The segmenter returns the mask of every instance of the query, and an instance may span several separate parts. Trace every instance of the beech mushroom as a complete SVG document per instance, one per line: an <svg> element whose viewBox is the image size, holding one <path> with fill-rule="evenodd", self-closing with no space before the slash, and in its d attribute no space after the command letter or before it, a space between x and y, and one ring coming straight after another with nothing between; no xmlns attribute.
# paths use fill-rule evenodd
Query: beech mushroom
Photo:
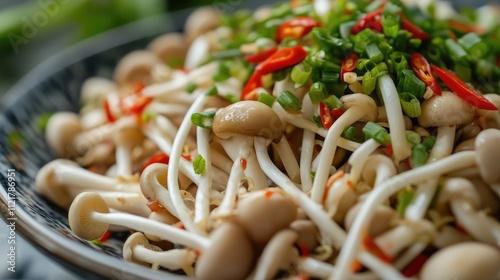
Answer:
<svg viewBox="0 0 500 280"><path fill-rule="evenodd" d="M479 117L478 123L480 123L483 129L492 128L500 129L500 115L498 111L487 110L475 109L476 113ZM498 108L500 108L500 96L496 93L489 93L487 94L482 95Z"/></svg>
<svg viewBox="0 0 500 280"><path fill-rule="evenodd" d="M148 219L160 222L168 225L172 225L180 221L173 215L165 209L158 209L160 210L153 211L149 214ZM149 239L149 240L158 242L161 241L161 238L147 234L144 235Z"/></svg>
<svg viewBox="0 0 500 280"><path fill-rule="evenodd" d="M378 186L389 178L397 174L396 166L394 164L386 155L375 154L368 157L363 167L362 175L363 181L374 188L378 187Z"/></svg>
<svg viewBox="0 0 500 280"><path fill-rule="evenodd" d="M392 78L387 74L386 74L378 78L378 85L386 109L390 132L391 139L391 143L394 155L395 162L398 163L411 155L411 149L410 145L406 139L406 135L405 124L399 97L396 87ZM422 107L422 112L426 112L425 111Z"/></svg>
<svg viewBox="0 0 500 280"><path fill-rule="evenodd" d="M141 82L146 82L154 65L162 63L160 59L153 53L149 51L143 50L139 50L128 53L124 56L120 61L116 67L114 73L114 79L116 83L120 86L130 85L134 83Z"/></svg>
<svg viewBox="0 0 500 280"><path fill-rule="evenodd" d="M475 143L475 149L478 155L476 162L479 168L480 173L482 178L486 183L490 184L500 183L500 173L498 170L498 160L500 157L500 149L498 149L498 143L500 143L500 130L494 129L486 129L481 132L476 138Z"/></svg>
<svg viewBox="0 0 500 280"><path fill-rule="evenodd" d="M319 244L318 239L319 235L319 231L313 222L309 220L295 220L289 225L290 229L294 230L298 234L298 238L297 243L302 246L305 246L311 253Z"/></svg>
<svg viewBox="0 0 500 280"><path fill-rule="evenodd" d="M82 130L80 123L80 118L78 114L70 112L59 112L52 115L49 120L46 126L46 130L45 135L46 141L50 148L57 156L62 157L66 157L70 156L73 149L73 143L75 138Z"/></svg>
<svg viewBox="0 0 500 280"><path fill-rule="evenodd" d="M87 79L86 79L82 85L80 93L80 100L84 106L81 110L81 112L85 113L90 110L101 109L103 101L109 93L118 91L115 83L105 78L97 77L92 77Z"/></svg>
<svg viewBox="0 0 500 280"><path fill-rule="evenodd" d="M474 111L471 105L453 93L448 91L443 91L441 96L436 95L422 102L422 114L418 118L419 125L423 127L436 126L445 126L470 123L473 119L473 115ZM392 129L391 134L392 136Z"/></svg>
<svg viewBox="0 0 500 280"><path fill-rule="evenodd" d="M273 110L263 103L255 101L241 101L228 106L218 111L215 116L212 128L215 135L221 139L220 142L228 154L234 161L242 151L248 154L246 158L247 166L244 173L253 180L255 185L259 188L265 188L268 184L264 174L255 157L255 153L252 148L253 137L257 136L272 140L274 142L279 142L283 134L283 127L279 118Z"/></svg>
<svg viewBox="0 0 500 280"><path fill-rule="evenodd" d="M172 270L182 269L186 274L186 275L191 277L194 275L193 266L196 259L196 255L194 251L187 249L174 249L166 251L163 251L158 247L149 243L149 241L141 232L136 232L128 237L123 246L123 258L127 261L142 264L152 264L153 266L157 265Z"/></svg>
<svg viewBox="0 0 500 280"><path fill-rule="evenodd" d="M76 197L71 206L68 214L70 226L75 235L87 240L92 240L101 236L106 232L110 224L122 226L156 236L201 251L201 256L195 266L195 277L203 279L243 279L249 272L254 259L252 244L243 230L234 224L229 222L223 224L212 232L210 238L203 237L191 232L184 230L155 221L133 215L120 213L110 213L105 203L97 194L89 193L82 193Z"/></svg>
<svg viewBox="0 0 500 280"><path fill-rule="evenodd" d="M161 61L168 64L173 62L175 60L184 58L186 54L187 48L184 35L180 33L169 33L157 37L148 45L148 49L154 53L159 57Z"/></svg>
<svg viewBox="0 0 500 280"><path fill-rule="evenodd" d="M284 194L278 189L268 189L251 192L239 201L237 205L237 213L236 220L247 233L252 240L258 244L264 244L270 240L276 232L287 227L296 219L297 211L296 205Z"/></svg>
<svg viewBox="0 0 500 280"><path fill-rule="evenodd" d="M311 197L315 202L320 203L322 199L325 188L325 185L330 172L330 167L334 157L337 146L337 141L340 136L346 127L357 121L375 121L378 113L377 107L374 100L370 97L364 94L349 94L341 97L342 105L341 109L345 112L343 115L337 119L329 130L325 138L325 143L319 155L320 159L318 168L316 172L311 193Z"/></svg>
<svg viewBox="0 0 500 280"><path fill-rule="evenodd" d="M284 229L276 233L267 244L258 260L253 277L255 279L269 280L274 278L278 271L284 266L286 266L295 261L292 259L296 250L293 246L298 239L298 234L292 230L288 229Z"/></svg>
<svg viewBox="0 0 500 280"><path fill-rule="evenodd" d="M366 162L371 154L381 145L375 139L369 139L363 143L359 148L355 150L349 158L348 162L351 166L350 175L350 179L355 185L358 181L364 166L366 165Z"/></svg>
<svg viewBox="0 0 500 280"><path fill-rule="evenodd" d="M70 204L74 196L80 192L87 191L107 191L134 192L138 192L138 185L134 183L122 183L114 179L94 173L80 167L74 161L58 159L50 162L41 168L37 174L35 181L35 185L38 192L62 208L67 208Z"/></svg>
<svg viewBox="0 0 500 280"><path fill-rule="evenodd" d="M185 23L184 28L186 36L187 43L190 44L194 39L199 37L203 34L218 27L220 23L220 17L218 13L214 8L208 7L201 7L196 10L190 14Z"/></svg>
<svg viewBox="0 0 500 280"><path fill-rule="evenodd" d="M246 159L240 157L235 160L233 164L230 172L230 176L226 187L225 192L223 199L218 208L214 209L214 210L211 214L212 218L222 217L230 215L233 211L235 207L238 197L239 189L243 175L244 168L242 163Z"/></svg>
<svg viewBox="0 0 500 280"><path fill-rule="evenodd" d="M416 239L423 235L427 235L429 240L433 236L435 230L432 224L425 220L419 220L421 221L404 223L390 230L383 233L376 237L375 241L381 250L390 257L394 258L403 250L414 243Z"/></svg>
<svg viewBox="0 0 500 280"><path fill-rule="evenodd" d="M392 208L385 205L378 205L374 210L373 218L368 228L368 235L372 237L376 237L383 233L392 228L397 220L397 213ZM344 225L347 231L350 232L352 225L360 210L363 204L364 203L358 203L349 209L344 221Z"/></svg>
<svg viewBox="0 0 500 280"><path fill-rule="evenodd" d="M132 175L131 167L132 165L132 152L137 146L141 145L145 138L140 129L137 125L121 125L116 128L114 134L113 141L116 146L116 154L117 176L126 178Z"/></svg>
<svg viewBox="0 0 500 280"><path fill-rule="evenodd" d="M467 242L450 246L440 250L433 255L424 265L420 273L421 280L450 279L497 279L500 274L500 253L497 248L485 244L474 242Z"/></svg>

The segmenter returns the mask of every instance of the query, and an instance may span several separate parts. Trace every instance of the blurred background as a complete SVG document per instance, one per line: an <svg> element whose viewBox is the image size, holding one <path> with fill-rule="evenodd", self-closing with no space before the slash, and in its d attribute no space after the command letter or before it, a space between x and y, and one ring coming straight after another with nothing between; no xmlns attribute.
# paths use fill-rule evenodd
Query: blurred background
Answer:
<svg viewBox="0 0 500 280"><path fill-rule="evenodd" d="M183 1L153 0L140 1L135 0L0 0L0 97L24 75L34 67L49 57L85 39L122 25L146 18L165 13L203 5L218 5L224 2L241 4L246 0L187 0ZM0 251L0 279L60 279L69 280L77 278L67 272L53 261L44 256L35 249L26 241L20 239L17 245L18 255L17 272L13 274L6 271L6 258L3 247ZM489 3L500 3L500 0L452 0L451 3L457 8L467 5L481 5ZM0 240L7 237L7 227L2 220L0 224ZM0 99L0 106L4 102Z"/></svg>

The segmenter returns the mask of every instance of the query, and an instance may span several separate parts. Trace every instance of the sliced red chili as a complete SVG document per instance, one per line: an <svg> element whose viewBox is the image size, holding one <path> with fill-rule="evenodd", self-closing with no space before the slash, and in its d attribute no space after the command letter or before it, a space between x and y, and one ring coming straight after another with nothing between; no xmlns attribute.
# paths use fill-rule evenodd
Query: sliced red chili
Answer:
<svg viewBox="0 0 500 280"><path fill-rule="evenodd" d="M165 208L157 201L159 200L154 200L152 201L148 201L147 204L148 208L152 211L150 212L155 212L163 210Z"/></svg>
<svg viewBox="0 0 500 280"><path fill-rule="evenodd" d="M334 120L334 122L343 115L343 111L342 111L339 109L335 109L330 112L330 113Z"/></svg>
<svg viewBox="0 0 500 280"><path fill-rule="evenodd" d="M103 102L103 108L105 112L106 118L109 123L112 123L116 121L116 119L112 113L111 110L108 99L106 97Z"/></svg>
<svg viewBox="0 0 500 280"><path fill-rule="evenodd" d="M380 8L367 14L357 22L351 30L351 34L356 34L367 28L375 31L380 33L383 31L383 27L381 21L381 19L383 11L383 7Z"/></svg>
<svg viewBox="0 0 500 280"><path fill-rule="evenodd" d="M319 107L321 122L322 124L325 129L329 129L333 124L334 120L327 105L323 102L321 102L319 103Z"/></svg>
<svg viewBox="0 0 500 280"><path fill-rule="evenodd" d="M401 19L402 23L401 27L406 30L413 34L411 38L424 40L429 38L429 35L419 27L407 19L402 15L401 14Z"/></svg>
<svg viewBox="0 0 500 280"><path fill-rule="evenodd" d="M111 237L111 233L110 231L106 231L103 236L102 236L98 239L101 243L106 241L107 240Z"/></svg>
<svg viewBox="0 0 500 280"><path fill-rule="evenodd" d="M254 71L254 72L245 86L242 91L240 98L240 100L254 100L258 99L256 94L252 95L250 94L253 90L257 88L262 87L262 74L258 71Z"/></svg>
<svg viewBox="0 0 500 280"><path fill-rule="evenodd" d="M300 39L306 35L311 32L314 27L319 27L322 25L315 20L309 17L297 17L284 22L282 25L280 25L276 32L275 39L279 44L283 39L288 38Z"/></svg>
<svg viewBox="0 0 500 280"><path fill-rule="evenodd" d="M134 93L139 94L143 91L142 90L146 87L146 84L144 82L140 82L138 83L137 83L133 85L133 89Z"/></svg>
<svg viewBox="0 0 500 280"><path fill-rule="evenodd" d="M477 35L481 35L484 34L487 30L483 28L482 27L469 25L456 20L452 20L448 22L448 24L449 28L463 33L469 33L473 32L479 34Z"/></svg>
<svg viewBox="0 0 500 280"><path fill-rule="evenodd" d="M124 114L128 115L137 114L142 114L142 112L148 104L149 105L153 100L153 98L148 96L132 96L132 95L125 98L122 104L123 104L123 108L122 109Z"/></svg>
<svg viewBox="0 0 500 280"><path fill-rule="evenodd" d="M432 68L438 76L455 94L477 108L487 110L498 110L498 108L487 99L479 92L473 89L469 86L463 81L452 73L444 69L438 67L432 64Z"/></svg>
<svg viewBox="0 0 500 280"><path fill-rule="evenodd" d="M142 173L146 167L154 163L159 163L168 164L169 162L169 156L164 153L159 153L149 158L146 163L142 166L140 173Z"/></svg>
<svg viewBox="0 0 500 280"><path fill-rule="evenodd" d="M253 55L249 55L244 58L248 61L248 62L256 64L260 63L264 61L277 51L277 46L276 46L266 50L264 50L258 53Z"/></svg>
<svg viewBox="0 0 500 280"><path fill-rule="evenodd" d="M413 53L411 57L411 65L413 70L416 74L427 86L431 88L436 95L441 95L442 91L437 81L433 75L430 65L425 58L425 57L417 53Z"/></svg>
<svg viewBox="0 0 500 280"><path fill-rule="evenodd" d="M342 60L341 67L341 73L340 77L341 81L344 81L344 73L351 72L357 67L358 61L358 56L356 53L352 52L346 57Z"/></svg>
<svg viewBox="0 0 500 280"><path fill-rule="evenodd" d="M415 276L419 273L423 266L429 258L429 257L422 254L420 254L410 263L404 268L402 272L404 276L409 277Z"/></svg>
<svg viewBox="0 0 500 280"><path fill-rule="evenodd" d="M385 253L376 243L374 239L371 236L367 235L363 240L363 246L366 250L374 255L384 262L388 263L392 263L392 258Z"/></svg>
<svg viewBox="0 0 500 280"><path fill-rule="evenodd" d="M392 144L388 144L390 145L387 145L386 150L385 152L388 157L391 157L393 154L393 149Z"/></svg>
<svg viewBox="0 0 500 280"><path fill-rule="evenodd" d="M289 47L283 48L279 50L264 61L256 67L255 71L259 72L263 75L273 73L286 68L297 64L304 60L307 57L307 53L302 46L297 46L293 47Z"/></svg>

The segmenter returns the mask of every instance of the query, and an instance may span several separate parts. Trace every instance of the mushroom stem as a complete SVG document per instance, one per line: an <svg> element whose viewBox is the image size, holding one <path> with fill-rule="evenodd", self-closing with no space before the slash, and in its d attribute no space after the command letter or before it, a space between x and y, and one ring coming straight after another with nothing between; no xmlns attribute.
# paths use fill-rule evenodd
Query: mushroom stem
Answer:
<svg viewBox="0 0 500 280"><path fill-rule="evenodd" d="M394 228L378 236L375 240L376 244L389 256L393 258L408 246L412 244L417 236L427 233L431 236L433 236L434 229L432 225L428 222L421 221L413 224L407 223Z"/></svg>
<svg viewBox="0 0 500 280"><path fill-rule="evenodd" d="M179 164L184 143L192 126L191 118L185 117L180 126L172 147L172 152L169 160L167 181L169 193L177 213L179 220L183 223L187 230L202 235L207 234L197 226L191 216L190 211L184 202L181 195L178 182ZM205 104L206 104L210 97L204 94L197 97L188 111L186 115L190 116L195 113L201 111Z"/></svg>
<svg viewBox="0 0 500 280"><path fill-rule="evenodd" d="M404 120L402 110L398 93L394 82L390 76L387 74L379 77L378 82L379 88L386 108L389 125L390 128L391 142L394 154L395 162L398 163L411 155L411 149L410 145L406 139L406 133Z"/></svg>
<svg viewBox="0 0 500 280"><path fill-rule="evenodd" d="M239 189L240 185L241 178L243 177L243 168L241 163L242 157L239 157L234 161L229 178L224 197L221 203L218 208L214 210L217 217L218 216L222 216L229 215L235 207Z"/></svg>
<svg viewBox="0 0 500 280"><path fill-rule="evenodd" d="M207 225L210 212L210 191L212 188L212 166L211 157L209 151L210 150L209 143L209 138L211 133L211 129L201 128L203 127L197 127L197 146L198 154L202 156L205 161L205 168L201 174L199 175L200 179L200 183L197 189L195 205L194 221L201 229L205 230Z"/></svg>
<svg viewBox="0 0 500 280"><path fill-rule="evenodd" d="M174 249L162 252L158 252L153 250L148 249L141 245L136 245L132 250L133 255L136 260L143 262L149 263L154 265L155 264L170 270L175 270L182 269L186 274L186 275L191 277L195 274L192 267L196 259L196 254L192 250L184 249Z"/></svg>
<svg viewBox="0 0 500 280"><path fill-rule="evenodd" d="M298 163L290 146L286 137L282 137L278 143L272 143L273 148L276 150L284 166L287 173L293 182L300 183L300 169Z"/></svg>
<svg viewBox="0 0 500 280"><path fill-rule="evenodd" d="M150 108L149 109L159 114L170 117L181 116L185 115L188 109L188 107L180 104L176 104L159 102L152 102L148 107Z"/></svg>
<svg viewBox="0 0 500 280"><path fill-rule="evenodd" d="M422 219L429 206L436 191L438 180L437 178L431 178L418 185L413 201L408 206L405 212L405 218L414 221ZM430 154L427 162L430 163L444 158L452 153L453 149L456 127L454 126L445 125L438 127L436 142Z"/></svg>
<svg viewBox="0 0 500 280"><path fill-rule="evenodd" d="M373 139L369 139L362 144L359 148L355 150L349 158L348 163L351 165L350 176L351 181L355 184L358 182L362 170L368 158L380 145L377 141Z"/></svg>
<svg viewBox="0 0 500 280"><path fill-rule="evenodd" d="M320 159L318 168L315 175L311 192L311 199L317 203L321 203L325 188L327 179L330 173L330 170L337 146L337 142L344 129L365 115L365 111L362 107L350 107L340 118L338 118L329 130L326 136L322 150L318 156Z"/></svg>
<svg viewBox="0 0 500 280"><path fill-rule="evenodd" d="M366 183L371 184L373 188L377 187L386 180L391 177L397 174L397 171L393 161L387 157L383 155L379 154L375 154L368 157L368 158L364 164L362 174L363 179Z"/></svg>
<svg viewBox="0 0 500 280"><path fill-rule="evenodd" d="M307 193L312 187L311 167L313 156L314 150L315 136L315 132L304 128L303 133L301 150L300 159L300 175L302 190ZM302 106L302 111L304 119L310 119L313 114L313 106L308 93L303 97Z"/></svg>
<svg viewBox="0 0 500 280"><path fill-rule="evenodd" d="M427 177L437 177L445 173L475 164L476 154L473 152L462 152L412 170L390 178L379 187L372 191L363 204L353 224L338 258L337 262L339 269L335 275L336 279L347 279L351 273L349 267L349 265L355 257L358 248L360 244L360 239L364 228L367 227L374 213L374 207L382 203L392 195L408 185L418 182Z"/></svg>
<svg viewBox="0 0 500 280"><path fill-rule="evenodd" d="M299 270L307 274L312 277L323 279L327 278L331 275L335 273L336 269L334 265L321 261L311 257L304 257L299 259L298 266ZM369 272L363 272L365 273L360 273L352 275L349 279L352 280L376 280L380 278L373 273Z"/></svg>
<svg viewBox="0 0 500 280"><path fill-rule="evenodd" d="M143 217L148 217L151 211L147 206L147 200L142 194L136 193L114 192L95 192L98 194L104 199L109 208Z"/></svg>

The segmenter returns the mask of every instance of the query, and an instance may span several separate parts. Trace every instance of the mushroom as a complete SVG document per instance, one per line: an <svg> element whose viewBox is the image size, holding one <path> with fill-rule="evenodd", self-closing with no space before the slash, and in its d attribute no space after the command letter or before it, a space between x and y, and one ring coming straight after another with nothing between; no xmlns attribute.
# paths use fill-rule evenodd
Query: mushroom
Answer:
<svg viewBox="0 0 500 280"><path fill-rule="evenodd" d="M195 205L194 221L197 225L203 229L207 228L210 212L210 192L212 188L212 183L213 169L210 152L210 139L211 129L201 127L197 127L197 145L198 155L202 156L205 161L205 167L201 174L199 175L200 179L200 183L198 184L196 196Z"/></svg>
<svg viewBox="0 0 500 280"><path fill-rule="evenodd" d="M312 187L311 164L313 158L315 143L315 132L304 128L303 132L299 166L300 166L300 175L302 190L305 192L309 191ZM302 114L304 119L312 119L314 111L313 105L308 94L303 97L302 103Z"/></svg>
<svg viewBox="0 0 500 280"><path fill-rule="evenodd" d="M289 264L295 261L292 259L294 255L298 255L294 246L295 243L298 239L298 234L292 230L288 229L283 229L275 234L267 244L257 262L255 270L253 275L253 279L258 279L267 280L274 279L279 270L284 266L291 265Z"/></svg>
<svg viewBox="0 0 500 280"><path fill-rule="evenodd" d="M342 221L345 215L350 207L355 204L357 198L351 187L351 185L348 173L345 176L343 171L339 171L330 177L326 184L327 185L326 196L324 196L323 201L324 206L329 216L334 218L335 221Z"/></svg>
<svg viewBox="0 0 500 280"><path fill-rule="evenodd" d="M371 154L381 145L375 139L369 139L363 143L359 148L355 150L349 158L347 162L351 165L350 176L350 180L354 183L352 184L357 184L359 178L364 166L370 167L370 165L367 165L366 162Z"/></svg>
<svg viewBox="0 0 500 280"><path fill-rule="evenodd" d="M479 168L480 173L483 180L487 183L491 185L492 184L500 183L500 173L497 167L499 166L498 161L500 157L500 149L498 149L498 143L500 143L500 130L494 129L486 129L481 132L476 138L475 143L475 149L478 156L476 162Z"/></svg>
<svg viewBox="0 0 500 280"><path fill-rule="evenodd" d="M420 273L420 278L423 280L448 279L497 279L500 274L500 253L497 248L485 244L474 242L467 242L450 246L440 250L433 255L424 265Z"/></svg>
<svg viewBox="0 0 500 280"><path fill-rule="evenodd" d="M238 202L237 207L236 222L245 230L252 241L258 244L265 244L272 238L275 233L287 227L296 219L297 211L297 207L283 192L278 189L266 189L257 191L251 192Z"/></svg>
<svg viewBox="0 0 500 280"><path fill-rule="evenodd" d="M150 74L151 69L157 64L163 63L161 61L153 52L144 50L139 50L128 53L124 56L119 62L115 69L114 74L114 79L116 83L120 86L124 86L139 82L146 82Z"/></svg>
<svg viewBox="0 0 500 280"><path fill-rule="evenodd" d="M180 221L168 211L164 209L159 209L161 210L153 211L149 214L148 219L160 222L168 225L172 225ZM157 242L161 241L161 238L147 234L145 234L145 235L149 240Z"/></svg>
<svg viewBox="0 0 500 280"><path fill-rule="evenodd" d="M283 135L283 127L279 118L275 112L265 104L255 101L241 101L228 106L218 111L215 116L212 128L214 133L220 140L220 142L228 154L234 161L241 153L246 154L247 167L244 172L246 176L252 179L258 188L264 188L268 185L267 180L255 157L255 153L252 147L253 137L257 136L269 139L276 143L279 142Z"/></svg>
<svg viewBox="0 0 500 280"><path fill-rule="evenodd" d="M363 179L367 184L376 188L386 180L391 177L397 174L396 166L394 164L387 156L379 154L375 154L369 156L365 163L363 167L362 176Z"/></svg>
<svg viewBox="0 0 500 280"><path fill-rule="evenodd" d="M374 210L374 214L372 221L369 225L368 230L368 236L376 237L383 233L392 228L397 220L397 213L392 208L385 205L378 205ZM350 232L353 223L355 219L358 215L363 204L362 202L357 204L350 208L345 217L344 224L347 231Z"/></svg>
<svg viewBox="0 0 500 280"><path fill-rule="evenodd" d="M378 78L378 85L386 109L390 132L392 149L393 149L394 157L396 165L402 160L410 156L411 154L411 149L410 145L406 139L405 123L397 89L392 78L387 74L386 74ZM426 111L423 108L422 111Z"/></svg>
<svg viewBox="0 0 500 280"><path fill-rule="evenodd" d="M225 192L223 199L218 208L216 208L211 214L211 218L216 218L231 215L235 207L241 182L243 175L244 168L242 162L246 159L240 157L235 160L233 164L230 172L230 176L226 187Z"/></svg>
<svg viewBox="0 0 500 280"><path fill-rule="evenodd" d="M142 194L134 192L96 192L104 199L108 207L118 211L125 212L139 216L143 217L147 217L151 212L147 205L147 200Z"/></svg>
<svg viewBox="0 0 500 280"><path fill-rule="evenodd" d="M85 80L81 87L80 98L81 104L84 104L83 107L80 111L81 113L85 113L89 111L89 110L100 109L102 108L102 103L108 94L112 92L116 92L117 90L116 84L112 81L108 79L99 77L92 77Z"/></svg>
<svg viewBox="0 0 500 280"><path fill-rule="evenodd" d="M454 227L447 225L436 231L432 239L432 243L435 247L439 248L443 248L452 245L473 240L471 237L461 232Z"/></svg>
<svg viewBox="0 0 500 280"><path fill-rule="evenodd" d="M196 254L192 250L186 249L174 249L166 251L163 251L157 246L150 244L148 239L144 235L143 233L137 232L128 237L124 244L122 253L123 257L126 261L142 264L151 264L155 266L159 265L170 270L175 270L182 269L186 274L186 275L191 277L194 275L193 266L196 259Z"/></svg>
<svg viewBox="0 0 500 280"><path fill-rule="evenodd" d="M62 208L66 208L70 205L73 198L76 194L85 191L106 191L129 192L133 193L138 191L138 186L134 183L122 183L114 179L91 172L78 166L78 164L69 160L58 159L50 162L41 168L37 174L35 181L35 185L38 192Z"/></svg>
<svg viewBox="0 0 500 280"><path fill-rule="evenodd" d="M445 126L461 124L466 124L472 122L474 114L474 110L471 105L450 91L443 91L441 96L436 95L422 102L422 114L418 118L419 125L423 127L438 126Z"/></svg>
<svg viewBox="0 0 500 280"><path fill-rule="evenodd" d="M456 153L464 151L471 151L475 149L475 138L471 138L464 141L459 144L454 148L453 153Z"/></svg>
<svg viewBox="0 0 500 280"><path fill-rule="evenodd" d="M495 246L500 246L500 223L493 218L488 216L484 211L477 211L480 207L481 203L480 195L474 185L468 180L461 178L450 178L445 181L443 185L443 190L439 200L440 203L449 202L453 213L457 222L464 227L469 234L476 239Z"/></svg>
<svg viewBox="0 0 500 280"><path fill-rule="evenodd" d="M155 53L158 58L165 63L169 64L173 62L173 60L179 59L183 59L185 57L187 49L184 35L180 33L173 32L156 37L148 46L148 49L154 53Z"/></svg>
<svg viewBox="0 0 500 280"><path fill-rule="evenodd" d="M438 178L427 177L424 181L419 184L417 188L413 199L406 209L405 213L405 217L410 220L415 221L419 220L423 218L436 192L438 183ZM431 151L427 160L428 163L436 161L446 157L452 154L456 129L456 125L443 125L438 127L436 141Z"/></svg>
<svg viewBox="0 0 500 280"><path fill-rule="evenodd" d="M216 9L209 7L201 7L192 12L187 19L184 25L184 32L186 35L186 40L189 45L196 38L205 33L218 27L220 23L220 17Z"/></svg>
<svg viewBox="0 0 500 280"><path fill-rule="evenodd" d="M480 117L478 121L481 125L483 129L492 128L500 129L500 115L498 111L487 110L475 109L476 111L476 115ZM490 93L482 95L491 102L498 108L500 108L500 96L496 93Z"/></svg>
<svg viewBox="0 0 500 280"><path fill-rule="evenodd" d="M88 240L92 240L101 236L106 232L110 224L122 226L149 234L201 251L201 256L197 262L195 269L195 276L199 278L214 279L243 279L249 272L254 256L252 245L249 239L243 230L234 224L228 222L223 224L212 232L210 238L203 237L189 231L184 230L145 218L123 213L110 213L105 203L99 195L87 192L79 194L72 203L68 214L70 227L76 236Z"/></svg>
<svg viewBox="0 0 500 280"><path fill-rule="evenodd" d="M130 125L128 124L122 124L115 128L113 137L113 141L116 147L116 154L117 176L125 178L130 177L132 174L131 168L132 164L132 152L136 147L141 145L145 138L137 124Z"/></svg>
<svg viewBox="0 0 500 280"><path fill-rule="evenodd" d="M341 117L338 118L329 130L325 138L325 143L318 157L320 157L318 168L315 175L311 192L311 197L316 203L321 203L327 180L330 171L330 167L334 157L337 146L338 139L346 127L357 121L375 121L378 113L377 107L374 100L370 97L364 94L349 94L341 97L342 105L341 109L345 112Z"/></svg>
<svg viewBox="0 0 500 280"><path fill-rule="evenodd" d="M381 204L398 191L407 186L421 181L425 178L430 178L437 177L448 172L465 168L475 163L476 156L475 152L461 152L437 161L433 162L412 170L402 173L390 178L372 191L366 199L352 225L349 234L344 242L337 261L337 265L338 271L331 277L338 277L338 279L347 279L351 273L349 265L356 256L360 243L360 239L365 227L367 228L375 213L375 207Z"/></svg>
<svg viewBox="0 0 500 280"><path fill-rule="evenodd" d="M82 130L80 122L80 118L78 114L70 112L59 112L52 115L49 120L46 126L45 137L50 149L59 157L68 158L73 150L74 139Z"/></svg>
<svg viewBox="0 0 500 280"><path fill-rule="evenodd" d="M318 239L319 235L319 231L312 221L308 220L295 220L289 225L290 229L294 230L298 235L297 244L304 246L311 252L319 245Z"/></svg>

